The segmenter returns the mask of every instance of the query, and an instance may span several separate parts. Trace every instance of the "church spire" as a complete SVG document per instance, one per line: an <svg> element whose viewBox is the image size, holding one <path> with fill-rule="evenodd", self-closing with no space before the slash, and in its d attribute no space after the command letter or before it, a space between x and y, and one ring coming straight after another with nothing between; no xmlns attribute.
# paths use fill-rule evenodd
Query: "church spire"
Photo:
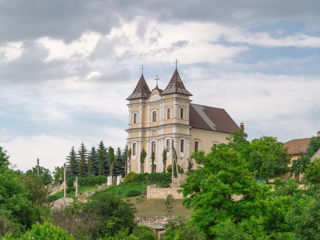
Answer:
<svg viewBox="0 0 320 240"><path fill-rule="evenodd" d="M192 95L185 87L178 72L177 67L176 68L170 81L167 87L163 90L162 95L177 93L182 94L189 96L193 96Z"/></svg>
<svg viewBox="0 0 320 240"><path fill-rule="evenodd" d="M142 72L141 76L136 86L136 87L133 92L127 99L127 100L140 99L140 98L147 99L149 96L151 92L145 80Z"/></svg>

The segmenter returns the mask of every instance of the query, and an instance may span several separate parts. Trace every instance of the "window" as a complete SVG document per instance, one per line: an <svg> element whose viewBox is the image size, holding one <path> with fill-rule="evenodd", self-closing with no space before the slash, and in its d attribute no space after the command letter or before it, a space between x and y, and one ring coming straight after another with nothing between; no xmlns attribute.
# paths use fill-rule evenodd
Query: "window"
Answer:
<svg viewBox="0 0 320 240"><path fill-rule="evenodd" d="M137 113L134 113L133 116L133 123L136 124L137 122Z"/></svg>
<svg viewBox="0 0 320 240"><path fill-rule="evenodd" d="M184 119L184 108L181 107L180 110L180 119Z"/></svg>
<svg viewBox="0 0 320 240"><path fill-rule="evenodd" d="M167 118L168 120L171 119L171 108L167 108Z"/></svg>
<svg viewBox="0 0 320 240"><path fill-rule="evenodd" d="M195 152L199 151L199 142L197 141L195 141L194 149L194 153Z"/></svg>
<svg viewBox="0 0 320 240"><path fill-rule="evenodd" d="M133 143L132 146L132 155L135 156L136 154L136 143Z"/></svg>
<svg viewBox="0 0 320 240"><path fill-rule="evenodd" d="M152 141L151 146L151 152L157 153L156 152L156 142L154 141Z"/></svg>
<svg viewBox="0 0 320 240"><path fill-rule="evenodd" d="M152 113L152 122L156 122L157 120L157 113L158 112L154 111Z"/></svg>
<svg viewBox="0 0 320 240"><path fill-rule="evenodd" d="M184 141L182 138L180 141L180 152L183 153L184 153Z"/></svg>
<svg viewBox="0 0 320 240"><path fill-rule="evenodd" d="M166 142L166 150L169 151L170 147L170 139L167 139Z"/></svg>

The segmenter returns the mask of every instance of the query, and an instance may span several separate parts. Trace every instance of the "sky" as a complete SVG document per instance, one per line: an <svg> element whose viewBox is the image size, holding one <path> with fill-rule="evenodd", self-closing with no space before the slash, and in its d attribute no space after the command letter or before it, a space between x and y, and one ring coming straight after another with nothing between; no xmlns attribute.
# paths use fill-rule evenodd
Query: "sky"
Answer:
<svg viewBox="0 0 320 240"><path fill-rule="evenodd" d="M284 142L294 138L312 137L320 129L320 1L316 0L241 0L187 0L181 1L161 0L66 0L0 0L0 145L6 149L13 167L26 170L34 166L38 157L41 165L52 170L56 166L62 166L72 146L78 149L82 141L89 149L103 140L106 146L124 147L126 143L128 120L127 98L133 90L141 74L141 65L144 64L144 75L150 88L154 89L156 75L160 77L159 88L165 88L175 68L174 60L179 60L178 69L185 86L193 95L192 102L226 109L236 123L243 122L250 139L266 136L273 136Z"/></svg>

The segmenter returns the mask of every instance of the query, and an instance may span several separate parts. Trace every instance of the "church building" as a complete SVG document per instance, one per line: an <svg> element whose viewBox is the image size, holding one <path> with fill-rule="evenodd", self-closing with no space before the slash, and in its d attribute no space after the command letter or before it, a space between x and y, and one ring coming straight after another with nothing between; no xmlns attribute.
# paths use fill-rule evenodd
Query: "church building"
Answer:
<svg viewBox="0 0 320 240"><path fill-rule="evenodd" d="M146 152L146 156L144 164L144 172L152 172L152 165L151 156L153 151L155 154L155 159L154 172L162 172L163 168L162 153L165 148L167 151L167 166L172 164L172 145L177 153L178 164L185 170L188 168L188 162L191 158L192 153L201 150L209 152L211 147L216 144L227 142L227 137L233 132L239 129L239 127L224 109L191 103L191 94L185 87L176 68L171 79L164 90L159 89L157 85L151 92L142 74L132 94L127 98L129 111L129 123L127 144L129 149L131 149L131 159L129 169L134 172L141 173L140 155L143 148Z"/></svg>

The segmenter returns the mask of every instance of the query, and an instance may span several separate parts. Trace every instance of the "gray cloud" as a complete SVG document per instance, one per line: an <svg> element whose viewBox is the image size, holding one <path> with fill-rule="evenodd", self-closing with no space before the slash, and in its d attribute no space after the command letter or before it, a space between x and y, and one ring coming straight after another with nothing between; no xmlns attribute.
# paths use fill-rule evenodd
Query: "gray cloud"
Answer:
<svg viewBox="0 0 320 240"><path fill-rule="evenodd" d="M180 1L162 0L164 1L152 0L129 1L127 0L93 0L89 1L83 0L54 0L56 1L46 0L20 1L19 0L2 0L0 3L0 31L1 33L0 42L15 41L23 39L33 39L44 36L48 36L65 40L70 41L79 37L86 29L103 33L108 33L112 27L118 24L120 18L129 21L137 16L151 18L169 22L184 21L211 21L235 25L244 24L251 24L259 21L303 19L313 20L319 24L320 2L316 0L302 1L297 0L269 1L258 1L246 0L242 1L234 0L217 1L207 0L190 0ZM138 32L143 35L143 25Z"/></svg>

